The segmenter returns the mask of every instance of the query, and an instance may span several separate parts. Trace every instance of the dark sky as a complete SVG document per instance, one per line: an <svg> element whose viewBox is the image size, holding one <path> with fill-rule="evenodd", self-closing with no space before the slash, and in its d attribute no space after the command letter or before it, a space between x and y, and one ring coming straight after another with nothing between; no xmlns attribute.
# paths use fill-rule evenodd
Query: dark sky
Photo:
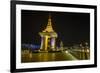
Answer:
<svg viewBox="0 0 100 73"><path fill-rule="evenodd" d="M88 13L80 13L64 12L55 12L39 11L23 10L21 12L21 29L22 27L21 33L22 43L35 44L36 44L40 45L41 39L39 38L41 38L39 34L39 32L40 32L44 29L45 29L46 26L48 21L48 17L49 13L51 13L52 23L53 28L58 35L57 42L58 45L60 41L63 41L64 45L71 45L76 43L76 44L78 43L87 41L88 43L90 40L90 14Z"/></svg>

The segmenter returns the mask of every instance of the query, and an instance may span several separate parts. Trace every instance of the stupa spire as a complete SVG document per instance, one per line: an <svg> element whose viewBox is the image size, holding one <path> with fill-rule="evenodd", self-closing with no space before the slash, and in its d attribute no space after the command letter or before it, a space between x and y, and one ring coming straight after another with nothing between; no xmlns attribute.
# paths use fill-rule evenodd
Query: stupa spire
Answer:
<svg viewBox="0 0 100 73"><path fill-rule="evenodd" d="M48 24L47 26L51 26L52 28L52 26L51 23L52 25L51 18L51 14L49 12Z"/></svg>
<svg viewBox="0 0 100 73"><path fill-rule="evenodd" d="M42 32L54 32L53 28L52 27L51 15L49 12L48 23L44 31Z"/></svg>

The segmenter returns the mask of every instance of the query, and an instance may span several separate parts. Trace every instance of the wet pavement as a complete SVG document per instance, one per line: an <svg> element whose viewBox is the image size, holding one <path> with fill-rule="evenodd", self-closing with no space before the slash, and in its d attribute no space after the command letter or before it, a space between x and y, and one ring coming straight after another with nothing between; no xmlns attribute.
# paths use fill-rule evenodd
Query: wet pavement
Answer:
<svg viewBox="0 0 100 73"><path fill-rule="evenodd" d="M22 57L21 59L22 63L29 62L42 62L55 61L67 61L71 60L69 61L73 60L77 60L78 59L67 51L62 51L64 52L46 52L34 53L30 53L23 56Z"/></svg>

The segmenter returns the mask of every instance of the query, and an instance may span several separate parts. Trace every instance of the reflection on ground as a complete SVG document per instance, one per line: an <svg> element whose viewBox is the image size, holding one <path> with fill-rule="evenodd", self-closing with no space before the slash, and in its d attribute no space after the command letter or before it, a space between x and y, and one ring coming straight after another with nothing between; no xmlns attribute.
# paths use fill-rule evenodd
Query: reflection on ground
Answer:
<svg viewBox="0 0 100 73"><path fill-rule="evenodd" d="M85 60L89 59L89 52L87 51L75 51L67 50L69 51L55 52L36 52L32 53L31 51L31 53L27 51L27 53L26 54L22 54L21 59L22 64L23 63L28 62L42 62L55 61L66 61L79 60Z"/></svg>

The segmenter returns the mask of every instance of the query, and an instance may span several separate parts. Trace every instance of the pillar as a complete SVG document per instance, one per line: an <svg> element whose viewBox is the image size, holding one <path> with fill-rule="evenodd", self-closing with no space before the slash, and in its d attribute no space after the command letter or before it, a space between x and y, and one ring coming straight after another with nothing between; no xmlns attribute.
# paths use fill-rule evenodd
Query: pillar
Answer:
<svg viewBox="0 0 100 73"><path fill-rule="evenodd" d="M51 39L51 48L54 49L55 49L55 38L53 36Z"/></svg>
<svg viewBox="0 0 100 73"><path fill-rule="evenodd" d="M47 50L48 46L48 36L45 36L45 44L44 51L48 51L48 48Z"/></svg>
<svg viewBox="0 0 100 73"><path fill-rule="evenodd" d="M40 50L42 50L44 46L44 42L43 44L44 41L44 37L42 36L41 36L41 45Z"/></svg>

